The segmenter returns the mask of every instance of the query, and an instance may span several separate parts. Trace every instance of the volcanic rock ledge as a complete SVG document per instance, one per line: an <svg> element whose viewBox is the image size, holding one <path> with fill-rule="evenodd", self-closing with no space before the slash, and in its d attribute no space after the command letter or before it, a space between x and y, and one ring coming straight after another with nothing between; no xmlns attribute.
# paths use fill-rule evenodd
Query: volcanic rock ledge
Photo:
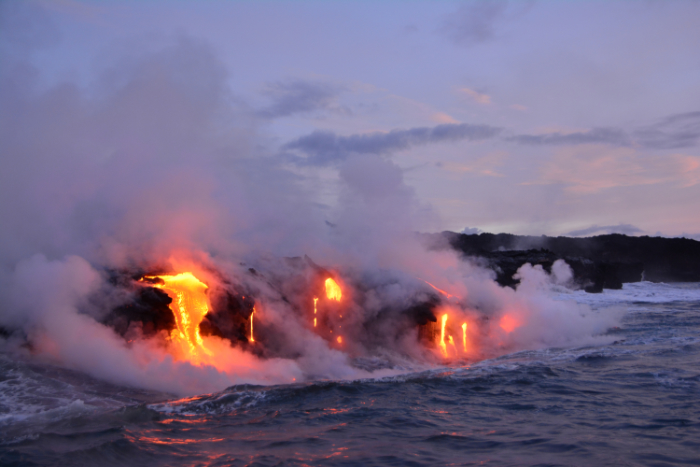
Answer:
<svg viewBox="0 0 700 467"><path fill-rule="evenodd" d="M494 234L486 233L469 235L446 232L437 235L448 241L449 245L467 257L484 257L488 266L496 272L498 284L514 287L519 282L512 277L524 263L539 264L550 273L553 262L562 258L572 267L576 284L589 292L596 293L605 289L620 289L623 283L643 281L662 282L700 282L700 242L686 238L634 237L618 234L603 235L585 238L521 236L509 234Z"/></svg>

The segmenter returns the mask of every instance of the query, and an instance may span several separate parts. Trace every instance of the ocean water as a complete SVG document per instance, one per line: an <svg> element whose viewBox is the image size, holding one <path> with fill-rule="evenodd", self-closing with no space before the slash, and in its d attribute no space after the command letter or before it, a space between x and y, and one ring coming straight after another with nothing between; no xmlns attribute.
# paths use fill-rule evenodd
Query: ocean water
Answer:
<svg viewBox="0 0 700 467"><path fill-rule="evenodd" d="M593 466L648 465L700 465L700 284L664 284L638 283L601 294L562 291L557 298L585 303L601 314L622 308L626 312L619 328L611 330L615 340L610 345L575 348L554 348L520 352L469 365L448 366L384 379L353 381L330 381L269 387L235 386L218 393L177 400L165 394L108 384L75 372L0 355L0 466L144 465L235 466L300 465L589 465Z"/></svg>

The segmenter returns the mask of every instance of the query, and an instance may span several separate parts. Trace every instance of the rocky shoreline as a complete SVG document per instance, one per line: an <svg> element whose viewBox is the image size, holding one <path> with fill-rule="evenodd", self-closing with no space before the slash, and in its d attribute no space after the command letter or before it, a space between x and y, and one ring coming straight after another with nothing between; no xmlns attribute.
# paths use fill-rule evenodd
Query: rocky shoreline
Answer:
<svg viewBox="0 0 700 467"><path fill-rule="evenodd" d="M620 289L623 283L645 281L660 282L700 282L700 242L687 238L633 237L620 234L613 234L582 238L535 236L522 236L502 233L460 234L452 232L442 232L441 236L446 239L451 247L461 252L466 257L484 259L480 261L495 271L497 283L513 287L519 282L512 277L524 263L539 264L548 272L556 259L564 259L572 268L576 285L592 293L598 293L606 289Z"/></svg>

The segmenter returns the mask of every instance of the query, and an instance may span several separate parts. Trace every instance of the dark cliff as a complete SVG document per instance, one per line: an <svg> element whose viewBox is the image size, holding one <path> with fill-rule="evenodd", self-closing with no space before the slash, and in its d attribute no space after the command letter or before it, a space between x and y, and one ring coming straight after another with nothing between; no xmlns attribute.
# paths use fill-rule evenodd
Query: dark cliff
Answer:
<svg viewBox="0 0 700 467"><path fill-rule="evenodd" d="M556 259L563 259L572 267L576 283L592 292L598 292L604 288L619 289L623 283L644 280L656 282L700 282L700 242L686 238L634 237L618 234L603 235L585 238L535 236L521 236L509 234L494 234L486 233L471 235L443 232L452 247L468 256L485 258L497 274L497 281L503 285L514 286L517 282L511 277L523 263L540 264L548 271Z"/></svg>

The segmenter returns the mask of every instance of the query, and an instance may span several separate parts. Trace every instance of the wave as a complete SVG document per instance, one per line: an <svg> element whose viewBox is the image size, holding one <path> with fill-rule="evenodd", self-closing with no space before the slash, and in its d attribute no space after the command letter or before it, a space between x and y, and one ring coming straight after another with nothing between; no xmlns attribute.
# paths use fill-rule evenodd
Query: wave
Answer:
<svg viewBox="0 0 700 467"><path fill-rule="evenodd" d="M636 282L623 284L623 288L619 290L606 290L600 294L587 293L581 290L576 291L560 290L555 297L560 300L572 300L596 308L610 307L618 305L637 306L648 304L661 304L677 302L700 302L700 283L670 283Z"/></svg>

